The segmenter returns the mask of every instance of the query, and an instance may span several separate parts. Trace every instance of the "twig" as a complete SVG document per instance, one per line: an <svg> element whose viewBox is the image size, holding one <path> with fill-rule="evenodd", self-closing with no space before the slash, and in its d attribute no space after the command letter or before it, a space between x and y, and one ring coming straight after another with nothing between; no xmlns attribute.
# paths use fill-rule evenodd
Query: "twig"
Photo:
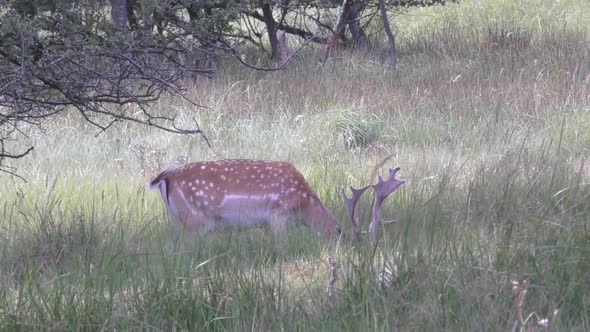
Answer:
<svg viewBox="0 0 590 332"><path fill-rule="evenodd" d="M327 262L329 269L329 279L327 285L326 291L329 298L334 297L332 296L336 294L336 287L335 287L337 280L337 271L339 267L339 263L330 256L327 257Z"/></svg>

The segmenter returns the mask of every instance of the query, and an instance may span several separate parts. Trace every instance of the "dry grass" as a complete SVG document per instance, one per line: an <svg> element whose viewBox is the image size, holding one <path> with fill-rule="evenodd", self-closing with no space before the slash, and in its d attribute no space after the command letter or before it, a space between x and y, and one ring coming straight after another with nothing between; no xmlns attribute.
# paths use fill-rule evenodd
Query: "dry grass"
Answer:
<svg viewBox="0 0 590 332"><path fill-rule="evenodd" d="M400 49L399 70L387 72L385 53L362 56L343 51L322 65L313 49L299 56L287 70L275 73L251 72L232 63L222 63L218 77L187 82L192 99L211 108L198 110L179 99L165 98L152 107L162 112L177 112L182 125L198 120L211 142L209 149L199 137L176 136L123 123L100 136L73 114L47 124L43 132L24 127L36 149L33 155L12 164L28 183L0 174L0 282L0 330L20 329L211 329L474 330L589 329L590 236L587 225L590 214L590 41L586 28L589 24L585 4L538 0L519 3L509 1L469 2L437 8L412 10L396 18ZM384 204L383 214L401 221L387 230L380 245L323 244L304 229L294 228L285 243L277 243L260 230L216 234L175 252L170 249L169 230L158 194L146 191L145 183L158 169L195 160L223 158L289 159L304 173L323 201L341 217L345 215L338 191L341 186L365 184L375 177L375 166L390 157L378 171L400 165L407 184ZM329 255L340 263L330 298L325 293L331 274L325 260ZM361 218L368 219L371 201L361 201Z"/></svg>

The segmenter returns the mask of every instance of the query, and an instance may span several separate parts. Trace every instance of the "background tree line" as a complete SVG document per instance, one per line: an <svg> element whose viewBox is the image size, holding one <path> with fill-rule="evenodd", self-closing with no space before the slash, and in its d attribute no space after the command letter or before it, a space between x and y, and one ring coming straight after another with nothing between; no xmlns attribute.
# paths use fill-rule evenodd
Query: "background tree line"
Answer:
<svg viewBox="0 0 590 332"><path fill-rule="evenodd" d="M338 46L353 48L361 52L371 52L374 42L369 36L368 29L383 29L388 37L390 60L394 67L396 61L395 40L386 14L394 8L443 4L445 0L345 0L341 2L334 0L127 0L17 0L0 2L0 167L8 159L20 158L32 150L16 151L11 149L11 142L23 137L22 125L41 125L46 119L68 110L75 110L87 121L103 131L119 121L130 121L181 134L203 134L197 124L192 128L178 128L172 115L149 112L146 106L164 94L184 96L182 82L200 75L214 75L215 63L232 57L255 69L278 70L287 63L293 51L288 48L287 36L301 45L317 44L324 48L324 61L329 55L331 50ZM265 68L249 64L240 54L250 46L269 54L276 66Z"/></svg>

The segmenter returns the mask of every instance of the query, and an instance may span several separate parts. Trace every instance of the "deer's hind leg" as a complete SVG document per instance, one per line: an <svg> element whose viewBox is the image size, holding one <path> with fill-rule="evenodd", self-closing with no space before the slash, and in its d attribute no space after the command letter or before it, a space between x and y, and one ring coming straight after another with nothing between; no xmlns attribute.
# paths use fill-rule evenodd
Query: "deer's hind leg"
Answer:
<svg viewBox="0 0 590 332"><path fill-rule="evenodd" d="M173 217L174 229L174 248L177 249L182 241L186 242L188 244L194 243L195 239L199 236L215 231L215 219L212 217L198 213L200 214L191 214L183 217Z"/></svg>

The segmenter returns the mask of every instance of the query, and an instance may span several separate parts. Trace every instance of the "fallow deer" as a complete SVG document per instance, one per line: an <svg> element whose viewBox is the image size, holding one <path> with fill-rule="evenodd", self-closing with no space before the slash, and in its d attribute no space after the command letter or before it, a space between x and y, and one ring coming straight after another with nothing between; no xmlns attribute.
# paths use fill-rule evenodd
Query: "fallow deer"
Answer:
<svg viewBox="0 0 590 332"><path fill-rule="evenodd" d="M341 227L338 221L322 203L298 170L288 162L249 160L220 160L214 161L196 162L162 172L150 184L150 189L159 189L168 211L170 219L175 223L177 241L183 230L190 234L207 232L232 226L243 226L268 225L276 232L282 232L289 222L300 220L314 231L329 239L341 234ZM370 185L357 190L351 187L353 194L352 198L348 198L342 188L344 200L353 225L353 235L357 236L360 231L359 221L355 216L355 207L363 192L372 187L376 193L372 220L369 231L373 240L383 223L380 217L379 208L385 198L406 181L395 178L397 169L391 170L387 180L380 179L376 185Z"/></svg>

